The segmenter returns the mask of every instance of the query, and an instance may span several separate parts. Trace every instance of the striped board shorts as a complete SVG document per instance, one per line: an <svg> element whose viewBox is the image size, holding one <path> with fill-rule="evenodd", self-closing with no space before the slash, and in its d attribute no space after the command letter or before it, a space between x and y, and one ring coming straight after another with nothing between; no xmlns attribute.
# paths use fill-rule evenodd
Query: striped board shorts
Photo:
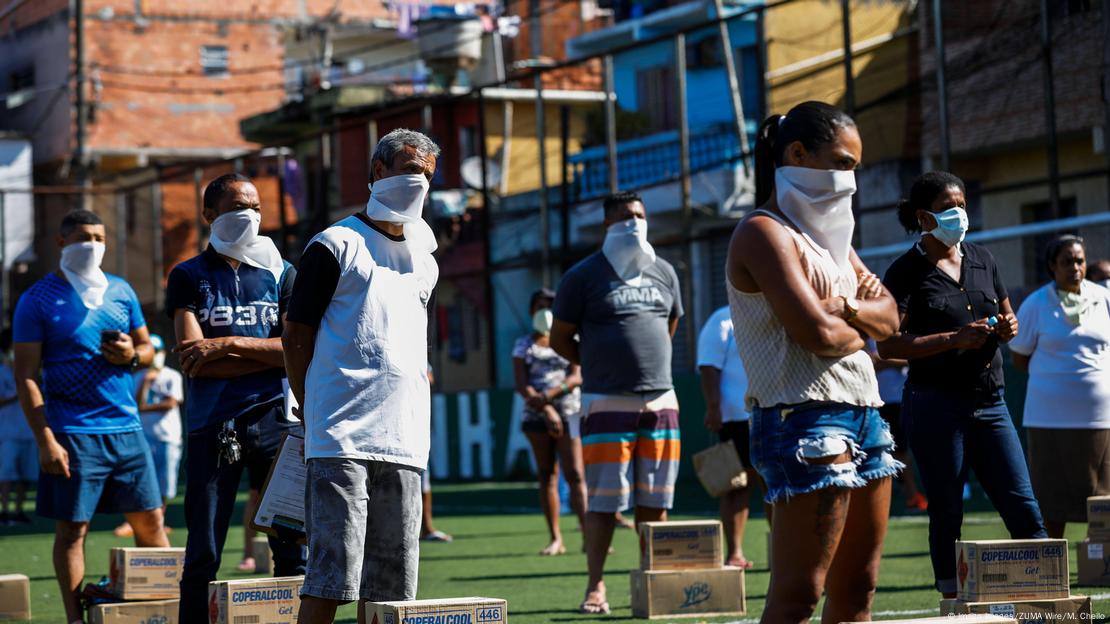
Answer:
<svg viewBox="0 0 1110 624"><path fill-rule="evenodd" d="M680 457L679 410L677 398L673 390L655 392L613 395L583 393L581 432L589 511L607 513L627 510L631 505L668 510L672 507Z"/></svg>

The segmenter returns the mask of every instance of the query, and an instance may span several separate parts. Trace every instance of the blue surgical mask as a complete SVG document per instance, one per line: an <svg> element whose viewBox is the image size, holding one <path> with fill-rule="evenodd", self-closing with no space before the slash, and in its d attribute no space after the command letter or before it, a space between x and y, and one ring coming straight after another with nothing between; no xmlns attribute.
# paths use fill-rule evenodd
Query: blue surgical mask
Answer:
<svg viewBox="0 0 1110 624"><path fill-rule="evenodd" d="M950 248L963 241L968 229L968 219L966 211L960 207L953 207L938 213L932 213L937 225L933 230L927 232L946 246Z"/></svg>

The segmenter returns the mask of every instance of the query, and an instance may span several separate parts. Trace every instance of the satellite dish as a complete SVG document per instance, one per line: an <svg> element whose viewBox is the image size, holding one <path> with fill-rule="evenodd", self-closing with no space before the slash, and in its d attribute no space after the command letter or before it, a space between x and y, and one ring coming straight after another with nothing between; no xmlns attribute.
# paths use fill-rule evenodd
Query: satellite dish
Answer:
<svg viewBox="0 0 1110 624"><path fill-rule="evenodd" d="M481 171L482 167L481 156L473 156L463 160L460 167L461 178L466 186L476 190L482 190L482 178ZM492 159L487 159L486 168L486 189L490 192L497 192L502 178L501 165Z"/></svg>

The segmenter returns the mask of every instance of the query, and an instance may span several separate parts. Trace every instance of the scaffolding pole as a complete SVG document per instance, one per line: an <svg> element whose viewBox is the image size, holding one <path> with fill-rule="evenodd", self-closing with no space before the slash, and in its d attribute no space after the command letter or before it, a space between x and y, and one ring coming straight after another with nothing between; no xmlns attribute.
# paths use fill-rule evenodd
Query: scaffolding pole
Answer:
<svg viewBox="0 0 1110 624"><path fill-rule="evenodd" d="M950 171L951 166L950 155L950 142L945 74L946 62L945 47L943 31L943 19L942 0L933 0L934 49L935 53L939 127L940 133L941 162L940 169L944 171Z"/></svg>
<svg viewBox="0 0 1110 624"><path fill-rule="evenodd" d="M1051 24L1047 0L1040 0L1040 35L1042 51L1044 100L1047 146L1047 162L1048 168L1050 205L1054 217L1060 217L1060 199L1059 158L1055 112L1054 79L1052 56Z"/></svg>
<svg viewBox="0 0 1110 624"><path fill-rule="evenodd" d="M605 99L605 118L608 179L609 193L613 194L619 190L618 171L617 136L616 125L616 106L614 88L614 74L613 59L611 55L604 55L603 64Z"/></svg>
<svg viewBox="0 0 1110 624"><path fill-rule="evenodd" d="M715 0L715 8L725 67L730 93L730 101L734 117L735 129L739 143L742 157L741 162L746 180L750 173L746 156L749 152L749 145L741 93L740 74L737 67L731 42L731 37L728 27L728 23L724 20L722 0Z"/></svg>
<svg viewBox="0 0 1110 624"><path fill-rule="evenodd" d="M684 309L688 312L684 315L685 343L688 357L696 352L696 330L692 306L693 302L692 292L694 285L693 265L691 248L692 242L693 217L690 154L689 156L690 138L688 118L686 38L684 33L678 33L674 39L675 67L680 159L682 224L684 240L682 246L683 280L686 286L681 291Z"/></svg>

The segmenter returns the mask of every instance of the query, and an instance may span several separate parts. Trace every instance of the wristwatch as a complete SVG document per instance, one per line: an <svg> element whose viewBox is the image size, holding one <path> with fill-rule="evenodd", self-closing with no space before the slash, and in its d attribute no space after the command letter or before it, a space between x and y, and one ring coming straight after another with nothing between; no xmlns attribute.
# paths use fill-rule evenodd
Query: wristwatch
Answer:
<svg viewBox="0 0 1110 624"><path fill-rule="evenodd" d="M137 371L140 367L140 358L137 352L133 356L130 361L130 368L132 372Z"/></svg>
<svg viewBox="0 0 1110 624"><path fill-rule="evenodd" d="M844 302L846 313L845 320L850 321L858 315L860 308L860 303L854 296L842 296Z"/></svg>

